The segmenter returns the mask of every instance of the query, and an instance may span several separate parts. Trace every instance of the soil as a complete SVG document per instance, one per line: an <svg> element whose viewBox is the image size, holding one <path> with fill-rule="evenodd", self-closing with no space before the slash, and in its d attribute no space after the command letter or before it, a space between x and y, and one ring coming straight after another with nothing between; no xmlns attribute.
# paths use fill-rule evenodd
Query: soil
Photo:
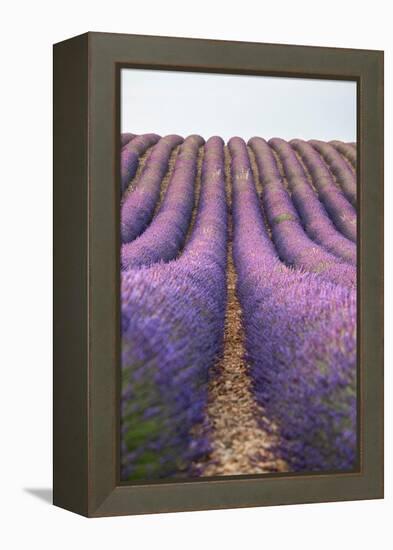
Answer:
<svg viewBox="0 0 393 550"><path fill-rule="evenodd" d="M228 293L225 326L223 355L216 366L216 372L209 384L209 396L207 410L207 415L211 430L210 436L212 451L209 457L196 465L202 476L261 474L271 472L282 472L287 470L285 463L275 457L271 450L276 441L277 436L266 433L260 426L258 420L265 414L254 399L248 365L245 359L244 336L240 304L236 294L236 273L233 261L232 248L232 219L229 211L229 225L227 279L227 289ZM230 161L228 151L225 147L226 165L226 187L229 206L231 194Z"/></svg>

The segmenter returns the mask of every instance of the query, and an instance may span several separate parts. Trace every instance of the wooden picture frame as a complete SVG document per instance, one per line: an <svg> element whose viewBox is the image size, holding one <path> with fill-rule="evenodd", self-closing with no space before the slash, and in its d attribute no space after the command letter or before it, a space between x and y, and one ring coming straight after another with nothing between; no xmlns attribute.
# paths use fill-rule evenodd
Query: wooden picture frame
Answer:
<svg viewBox="0 0 393 550"><path fill-rule="evenodd" d="M375 51L99 33L88 33L54 45L54 423L54 504L89 517L365 499L383 498L383 52ZM118 101L120 67L134 67L237 74L292 76L313 78L355 80L358 88L358 194L359 198L358 251L358 340L360 467L358 473L292 474L224 478L128 485L119 481L118 441L119 357L119 194L118 153L120 149Z"/></svg>

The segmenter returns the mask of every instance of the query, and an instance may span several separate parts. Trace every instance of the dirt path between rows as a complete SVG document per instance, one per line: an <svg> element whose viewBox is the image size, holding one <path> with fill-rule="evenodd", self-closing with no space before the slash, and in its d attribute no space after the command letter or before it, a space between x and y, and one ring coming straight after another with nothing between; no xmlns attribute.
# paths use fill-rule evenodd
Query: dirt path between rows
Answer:
<svg viewBox="0 0 393 550"><path fill-rule="evenodd" d="M274 441L274 436L268 434L260 428L257 421L263 414L263 410L258 406L253 396L247 363L244 358L244 333L241 317L241 307L236 295L236 273L233 261L232 245L231 192L230 159L227 148L225 148L226 168L226 188L229 207L229 222L227 276L227 308L226 312L223 356L216 366L217 372L210 382L207 415L211 428L211 436L212 452L206 461L196 464L201 476L260 474L270 472L286 471L286 466L284 462L275 458L270 450Z"/></svg>

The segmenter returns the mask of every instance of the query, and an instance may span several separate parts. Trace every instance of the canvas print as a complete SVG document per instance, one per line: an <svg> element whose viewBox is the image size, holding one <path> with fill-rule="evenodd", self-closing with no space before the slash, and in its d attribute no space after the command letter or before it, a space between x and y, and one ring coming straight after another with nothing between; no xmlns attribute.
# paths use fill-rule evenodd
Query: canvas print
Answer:
<svg viewBox="0 0 393 550"><path fill-rule="evenodd" d="M349 81L200 73L123 68L121 72L120 109L121 139L119 156L120 186L121 346L120 475L122 482L199 479L226 476L309 474L355 471L358 466L358 407L356 282L357 272L356 83Z"/></svg>

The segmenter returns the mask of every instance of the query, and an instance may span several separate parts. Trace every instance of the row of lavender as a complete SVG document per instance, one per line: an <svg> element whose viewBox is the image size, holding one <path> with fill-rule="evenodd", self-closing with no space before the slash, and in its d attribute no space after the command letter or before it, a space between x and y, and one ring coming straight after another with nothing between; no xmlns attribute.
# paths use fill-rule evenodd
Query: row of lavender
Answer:
<svg viewBox="0 0 393 550"><path fill-rule="evenodd" d="M356 293L352 282L343 267L353 271L353 282L356 274L353 266L345 264L320 248L314 256L309 252L306 258L299 257L297 251L311 246L283 187L282 178L273 164L267 143L259 138L252 139L249 144L256 157L264 195L262 203L258 197L246 145L240 138L232 138L229 143L232 159L234 236L234 258L238 276L238 294L242 307L246 336L246 346L255 395L265 412L261 422L266 431L278 426L280 436L276 448L277 454L286 461L291 471L337 470L353 468L356 458ZM291 265L306 267L307 271L291 269L281 262L278 254ZM261 212L262 204L273 235L271 240ZM342 276L344 284L337 284Z"/></svg>
<svg viewBox="0 0 393 550"><path fill-rule="evenodd" d="M122 479L144 479L198 473L190 471L190 465L209 452L207 428L196 431L194 426L203 423L210 370L221 352L224 324L226 296L226 200L224 182L224 157L222 140L216 137L209 140L205 147L198 212L192 233L180 257L166 263L158 262L159 256L166 259L174 257L174 242L168 233L171 226L175 237L179 226L188 224L191 211L188 204L193 196L193 184L196 173L197 151L203 143L202 138L194 136L185 140L171 182L173 188L147 231L163 232L168 237L155 242L154 264L148 254L143 255L145 267L135 260L122 274L122 467ZM184 242L184 237L176 241L177 253Z"/></svg>
<svg viewBox="0 0 393 550"><path fill-rule="evenodd" d="M355 453L355 336L356 232L355 195L349 194L354 178L353 148L337 141L318 154L319 141L312 145L296 140L289 145L281 140L250 139L248 152L243 140L235 138L228 143L232 158L234 234L234 253L247 340L246 344L256 398L265 409L267 417L279 426L281 436L277 454L284 458L292 470L342 469L353 465ZM124 183L138 170L135 159L150 148L144 167L134 188L125 192L122 201L122 303L123 345L122 478L127 479L165 477L190 470L190 464L209 451L206 421L203 417L209 374L221 351L226 295L226 200L224 188L224 145L220 138L211 138L205 146L200 201L193 232L189 230L195 198L194 184L203 143L199 136L191 136L184 141L178 136L163 138L150 134L131 139L123 147L122 173ZM156 211L161 181L176 150L176 162L164 199ZM262 182L262 202L257 196L254 185ZM343 169L347 180L341 192L337 184L343 179ZM254 160L255 183L249 157ZM195 425L206 424L196 432Z"/></svg>
<svg viewBox="0 0 393 550"><path fill-rule="evenodd" d="M277 138L271 139L268 144L259 138L252 138L249 143L251 150L255 150L257 164L262 166L262 178L269 184L271 175L279 174L281 165L290 195L287 200L289 210L279 215L292 217L301 224L310 238L330 253L356 266L356 177L355 173L356 149L351 145L336 141L326 143L314 140L307 142L295 139L289 143ZM176 162L177 180L188 181L186 172L192 167L202 139L198 136L190 136L184 142L180 136L170 135L160 139L155 133L138 136L123 133L121 141L126 143L121 152L121 175L122 189L126 191L123 196L121 210L121 239L125 246L144 233L153 217L160 193L161 182L168 169L169 161L181 144L179 157ZM178 221L183 231L187 224L189 210L193 207L192 201L194 190L185 189L181 207L185 213L184 220ZM182 182L170 185L159 214L170 216L173 202L171 198L172 190L177 195ZM129 185L137 171L139 157L148 152L141 175L133 185ZM125 269L131 265L127 257L130 247L124 246L122 253ZM145 251L148 240L144 237L146 244L134 256ZM157 260L152 256L151 263ZM157 237L151 234L153 240Z"/></svg>

